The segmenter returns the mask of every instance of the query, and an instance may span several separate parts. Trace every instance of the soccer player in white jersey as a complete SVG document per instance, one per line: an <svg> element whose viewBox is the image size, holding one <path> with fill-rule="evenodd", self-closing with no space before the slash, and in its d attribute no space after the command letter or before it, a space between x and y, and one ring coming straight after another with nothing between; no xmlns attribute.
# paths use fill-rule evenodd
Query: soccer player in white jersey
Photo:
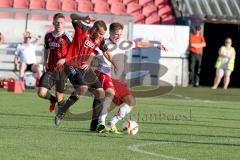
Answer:
<svg viewBox="0 0 240 160"><path fill-rule="evenodd" d="M97 50L99 52L98 58L99 64L95 72L97 75L105 91L106 97L103 105L103 109L99 117L99 123L97 128L97 132L102 132L106 129L105 122L110 105L112 100L117 107L118 105L118 110L116 114L115 114L107 125L107 128L109 128L110 132L117 133L116 123L124 118L132 109L136 104L134 96L130 92L129 90L123 82L121 82L122 80L118 78L118 75L112 75L111 64L104 56L101 52ZM154 44L149 43L145 42L136 42L127 40L123 40L126 45L124 48L119 45L123 42L121 38L123 31L123 25L119 23L112 23L109 30L110 36L106 41L108 48L113 50L109 54L111 53L113 57L120 54L125 55L127 50L135 48L158 48L166 51L167 50L164 45ZM117 64L119 71L120 69L119 64L118 60ZM119 62L122 63L124 62Z"/></svg>

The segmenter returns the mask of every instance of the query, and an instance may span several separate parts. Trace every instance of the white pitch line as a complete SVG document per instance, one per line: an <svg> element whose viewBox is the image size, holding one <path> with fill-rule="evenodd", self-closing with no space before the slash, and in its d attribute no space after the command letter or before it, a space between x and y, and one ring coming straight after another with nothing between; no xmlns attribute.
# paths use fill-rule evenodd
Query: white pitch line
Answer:
<svg viewBox="0 0 240 160"><path fill-rule="evenodd" d="M216 103L216 101L208 100L203 100L191 97L180 95L182 94L172 94L173 96L182 98L186 100L200 101L202 102L209 103Z"/></svg>
<svg viewBox="0 0 240 160"><path fill-rule="evenodd" d="M170 156L162 154L151 152L146 151L142 149L139 149L139 147L141 147L150 145L165 144L169 144L173 142L155 142L157 143L152 143L138 144L132 145L128 147L128 151L129 150L136 152L142 153L150 155L157 157L160 157L165 158L171 160L186 160L178 157L176 157Z"/></svg>

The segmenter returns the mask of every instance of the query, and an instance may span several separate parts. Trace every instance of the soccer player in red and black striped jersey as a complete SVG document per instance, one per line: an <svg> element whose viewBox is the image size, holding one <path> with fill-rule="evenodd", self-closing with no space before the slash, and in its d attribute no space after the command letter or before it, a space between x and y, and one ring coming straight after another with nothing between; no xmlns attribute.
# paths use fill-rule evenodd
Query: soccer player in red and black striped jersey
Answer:
<svg viewBox="0 0 240 160"><path fill-rule="evenodd" d="M92 122L90 128L91 131L95 131L98 123L98 117L100 113L102 106L103 100L105 96L104 91L101 84L96 76L93 71L89 67L94 56L94 50L98 47L105 54L107 59L111 62L113 62L111 56L108 56L108 49L106 45L103 37L106 32L107 28L105 22L100 20L95 22L91 28L84 25L81 21L90 23L91 20L89 16L85 17L82 17L76 14L71 14L72 23L75 30L75 34L72 42L68 51L66 58L60 61L61 65L66 62L69 67L70 71L69 79L72 84L75 88L75 90L66 102L64 106L60 107L57 114L55 118L55 124L59 126L62 119L64 115L69 108L79 99L79 96L84 95L88 89L94 90L95 96L93 104L93 115ZM85 79L89 79L88 78L95 80L90 82ZM116 67L114 63L112 64Z"/></svg>
<svg viewBox="0 0 240 160"><path fill-rule="evenodd" d="M71 41L71 37L68 33L64 31L64 27L65 17L62 13L58 13L54 15L53 19L54 31L50 32L45 35L44 48L45 46L44 53L44 64L45 72L42 76L40 80L39 89L38 93L39 97L46 99L48 99L51 103L49 108L50 112L53 112L55 108L55 103L57 102L61 104L62 101L63 103L63 91L64 93L66 75L64 71L63 69L62 71L63 66L60 66L58 63L59 60L65 57ZM52 85L56 85L56 97L49 92L49 90L54 86Z"/></svg>

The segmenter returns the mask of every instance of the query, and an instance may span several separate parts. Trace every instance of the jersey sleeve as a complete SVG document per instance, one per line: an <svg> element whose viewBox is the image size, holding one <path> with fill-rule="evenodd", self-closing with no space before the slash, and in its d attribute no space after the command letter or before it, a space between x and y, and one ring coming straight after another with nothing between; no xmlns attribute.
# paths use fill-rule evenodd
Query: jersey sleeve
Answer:
<svg viewBox="0 0 240 160"><path fill-rule="evenodd" d="M74 20L73 19L72 24L75 29L78 28L83 32L85 32L86 31L88 27L85 25L79 20Z"/></svg>
<svg viewBox="0 0 240 160"><path fill-rule="evenodd" d="M108 48L106 44L104 38L100 44L99 49L104 52L105 52L109 49Z"/></svg>

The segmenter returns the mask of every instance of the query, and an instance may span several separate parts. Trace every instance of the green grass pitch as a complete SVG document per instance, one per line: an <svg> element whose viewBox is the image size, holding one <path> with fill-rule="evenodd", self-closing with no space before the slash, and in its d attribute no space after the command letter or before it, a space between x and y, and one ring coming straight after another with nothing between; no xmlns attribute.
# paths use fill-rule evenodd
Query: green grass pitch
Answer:
<svg viewBox="0 0 240 160"><path fill-rule="evenodd" d="M10 93L4 90L0 90L0 159L3 160L106 160L211 160L239 160L240 156L240 89L234 89L224 90L222 89L212 90L208 88L175 88L173 91L162 96L150 98L137 98L137 106L128 117L139 122L139 131L136 136L132 136L125 134L121 135L93 133L89 132L89 121L64 121L59 128L53 124L54 113L48 113L48 108L49 102L37 97L35 91L27 91L23 94L18 94ZM71 108L71 113L79 113L91 109L92 97L84 97ZM115 111L107 117L110 118ZM121 128L122 122L117 127Z"/></svg>

